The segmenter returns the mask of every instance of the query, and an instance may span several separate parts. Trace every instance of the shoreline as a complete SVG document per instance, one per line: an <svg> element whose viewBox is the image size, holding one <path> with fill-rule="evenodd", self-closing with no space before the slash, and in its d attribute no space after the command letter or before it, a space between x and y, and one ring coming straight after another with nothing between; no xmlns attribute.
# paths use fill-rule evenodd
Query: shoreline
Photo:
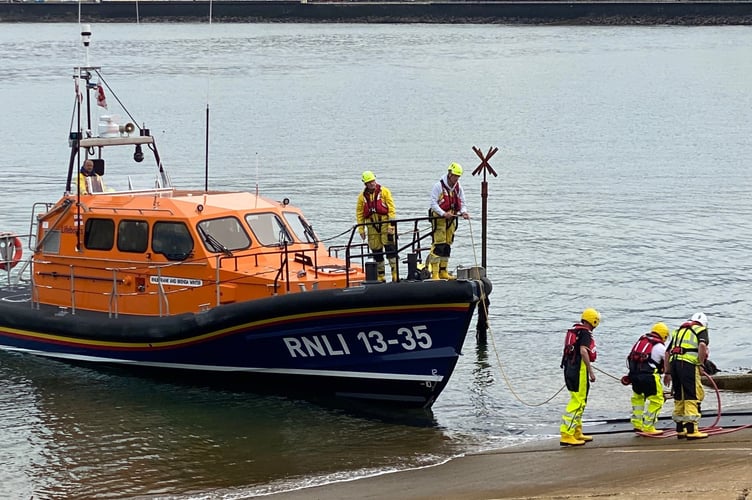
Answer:
<svg viewBox="0 0 752 500"><path fill-rule="evenodd" d="M470 24L557 25L666 25L699 26L752 25L752 1L586 1L451 1L441 2L404 0L395 2L291 0L219 0L211 2L212 22L233 23L393 23ZM211 5L208 0L103 0L99 2L49 1L44 2L8 1L0 4L0 22L9 23L43 22L79 22L79 6L83 22L157 23L162 22L189 23L207 23Z"/></svg>
<svg viewBox="0 0 752 500"><path fill-rule="evenodd" d="M571 448L559 446L558 439L548 440L463 456L432 467L404 471L264 496L280 500L326 499L332 500L389 498L395 500L452 499L459 500L481 500L503 498L521 498L592 499L606 497L620 499L644 497L685 499L716 498L732 499L743 498L752 490L752 468L749 463L752 452L752 428L747 428L695 441L638 437L630 433L596 435L594 441L582 447Z"/></svg>

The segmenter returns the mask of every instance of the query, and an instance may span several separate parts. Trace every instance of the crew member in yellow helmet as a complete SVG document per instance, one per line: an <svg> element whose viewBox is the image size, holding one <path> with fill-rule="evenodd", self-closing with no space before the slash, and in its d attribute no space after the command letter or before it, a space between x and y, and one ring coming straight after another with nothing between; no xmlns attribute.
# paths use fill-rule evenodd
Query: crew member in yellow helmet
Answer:
<svg viewBox="0 0 752 500"><path fill-rule="evenodd" d="M397 268L396 236L394 226L387 221L396 219L396 212L392 195L389 189L377 183L375 174L371 171L363 171L361 179L364 184L364 190L359 194L356 207L356 220L359 225L358 229L361 239L366 239L366 226L368 237L368 246L377 265L378 281L385 281L385 264L384 259L385 253L390 265L392 281L398 281Z"/></svg>
<svg viewBox="0 0 752 500"><path fill-rule="evenodd" d="M426 264L430 266L432 279L456 279L448 271L448 264L455 232L458 224L458 216L466 220L470 218L465 201L464 192L458 180L463 175L463 168L457 163L450 163L446 174L432 187L429 214L432 219L432 246Z"/></svg>
<svg viewBox="0 0 752 500"><path fill-rule="evenodd" d="M631 422L635 431L650 435L663 433L654 427L664 404L663 385L660 377L664 370L665 343L669 335L669 330L666 324L661 321L652 326L651 331L640 336L632 348L627 358L627 364L629 368L629 380L632 386L631 402L632 406Z"/></svg>
<svg viewBox="0 0 752 500"><path fill-rule="evenodd" d="M574 325L566 332L561 366L564 370L565 383L570 395L570 399L562 416L562 421L560 427L560 446L580 446L593 440L592 436L584 435L582 429L582 418L587 402L590 386L596 379L591 363L595 362L597 356L595 340L592 334L594 329L600 324L601 318L600 313L591 307L583 311L580 322Z"/></svg>

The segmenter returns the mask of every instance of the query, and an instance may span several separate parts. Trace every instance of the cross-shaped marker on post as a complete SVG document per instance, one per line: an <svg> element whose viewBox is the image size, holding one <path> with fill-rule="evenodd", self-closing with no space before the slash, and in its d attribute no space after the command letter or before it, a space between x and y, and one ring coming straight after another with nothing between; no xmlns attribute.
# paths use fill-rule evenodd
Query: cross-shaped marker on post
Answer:
<svg viewBox="0 0 752 500"><path fill-rule="evenodd" d="M498 152L498 148L496 147L489 148L488 153L484 156L481 150L476 147L472 148L481 161L480 165L472 172L473 176L477 175L481 172L483 172L485 182L486 176L486 171L490 172L494 177L499 176L498 175L488 162L493 157L496 152Z"/></svg>

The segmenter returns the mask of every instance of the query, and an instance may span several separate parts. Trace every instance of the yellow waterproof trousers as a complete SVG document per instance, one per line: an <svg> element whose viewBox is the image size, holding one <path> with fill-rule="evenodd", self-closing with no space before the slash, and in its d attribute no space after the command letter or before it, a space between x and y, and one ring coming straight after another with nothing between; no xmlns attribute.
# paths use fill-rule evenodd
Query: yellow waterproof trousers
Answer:
<svg viewBox="0 0 752 500"><path fill-rule="evenodd" d="M672 418L677 423L683 422L688 423L699 423L701 416L699 405L704 398L704 390L701 383L701 377L699 369L699 365L695 365L684 361L679 361L671 363L673 381L674 407Z"/></svg>
<svg viewBox="0 0 752 500"><path fill-rule="evenodd" d="M369 249L375 254L374 259L377 265L377 272L379 281L384 281L385 275L385 270L384 255L385 251L393 276L396 274L396 258L394 242L394 235L390 235L388 231L390 224L387 222L378 222L367 225L367 240Z"/></svg>
<svg viewBox="0 0 752 500"><path fill-rule="evenodd" d="M570 395L570 400L566 407L562 417L560 428L560 433L571 435L575 434L575 428L582 425L582 418L587 402L587 398L589 390L589 381L587 372L587 368L584 362L580 360L578 373L570 373L570 379L567 384ZM565 379L567 379L567 374L566 370L577 370L577 367L567 367L565 370ZM572 384L572 375L576 377L576 384Z"/></svg>
<svg viewBox="0 0 752 500"><path fill-rule="evenodd" d="M652 387L648 390L642 387L638 387L633 380L633 390L631 399L632 409L631 422L634 428L649 431L654 429L665 400L664 401L663 391L660 374L656 372L650 375Z"/></svg>

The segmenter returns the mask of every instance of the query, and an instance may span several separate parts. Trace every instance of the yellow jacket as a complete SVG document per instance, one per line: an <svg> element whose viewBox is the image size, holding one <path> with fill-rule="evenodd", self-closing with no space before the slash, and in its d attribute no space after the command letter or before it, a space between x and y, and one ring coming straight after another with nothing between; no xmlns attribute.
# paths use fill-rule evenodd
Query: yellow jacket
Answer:
<svg viewBox="0 0 752 500"><path fill-rule="evenodd" d="M84 175L83 173L79 172L78 176L78 180L79 188L81 194L90 194L88 188L87 177L91 180L92 192L102 192L106 190L106 189L101 177L97 174L89 176Z"/></svg>
<svg viewBox="0 0 752 500"><path fill-rule="evenodd" d="M371 193L368 193L364 190L359 194L356 207L356 220L359 225L368 222L379 222L388 220L392 220L396 218L396 211L393 199L390 190L383 186L377 184L377 188ZM375 212L376 203L386 206L387 214L383 215ZM364 233L364 227L360 227L359 231Z"/></svg>

